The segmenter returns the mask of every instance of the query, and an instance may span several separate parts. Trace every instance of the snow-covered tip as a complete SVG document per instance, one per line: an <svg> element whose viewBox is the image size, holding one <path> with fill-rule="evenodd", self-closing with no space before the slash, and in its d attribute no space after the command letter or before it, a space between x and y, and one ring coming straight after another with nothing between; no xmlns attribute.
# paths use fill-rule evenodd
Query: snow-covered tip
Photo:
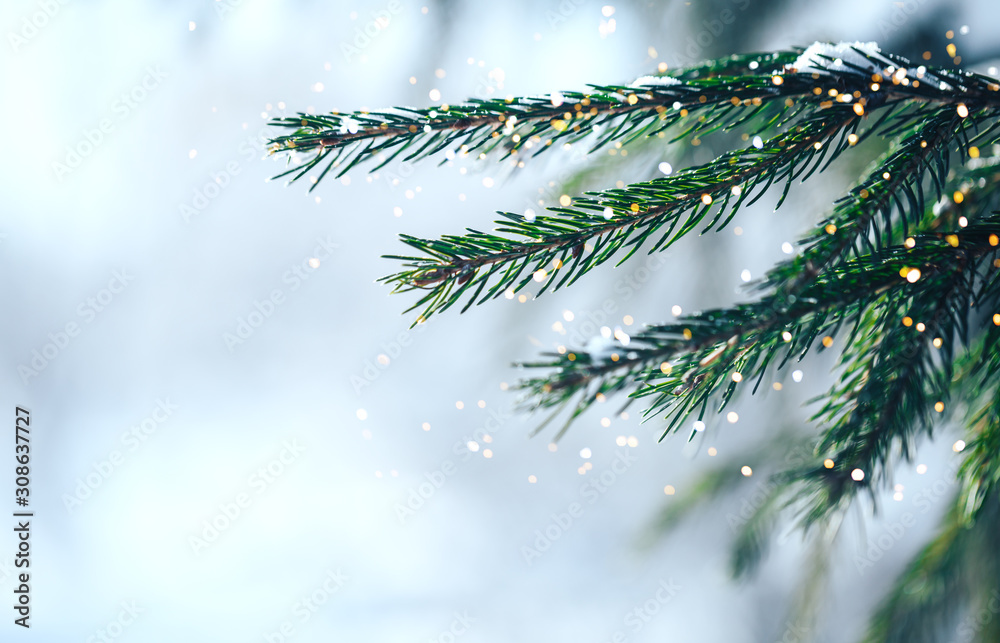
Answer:
<svg viewBox="0 0 1000 643"><path fill-rule="evenodd" d="M880 59L880 49L876 42L841 42L836 44L820 42L815 42L810 46L787 68L800 73L849 72L859 73L857 67L873 73L880 70L880 66L864 56L861 52Z"/></svg>
<svg viewBox="0 0 1000 643"><path fill-rule="evenodd" d="M611 335L610 328L606 337L604 334L591 338L585 347L585 352L588 353L593 363L597 365L601 365L610 362L616 361L627 352L623 342L616 336ZM624 334L620 329L616 329L616 335L619 333Z"/></svg>
<svg viewBox="0 0 1000 643"><path fill-rule="evenodd" d="M635 87L650 86L648 87L680 85L680 81L675 78L668 76L642 76L634 81L630 86Z"/></svg>

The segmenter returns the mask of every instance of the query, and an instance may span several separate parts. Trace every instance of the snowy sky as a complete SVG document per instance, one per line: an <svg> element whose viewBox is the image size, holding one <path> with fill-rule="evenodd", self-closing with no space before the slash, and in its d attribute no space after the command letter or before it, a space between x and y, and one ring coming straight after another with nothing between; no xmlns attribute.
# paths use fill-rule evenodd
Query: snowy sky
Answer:
<svg viewBox="0 0 1000 643"><path fill-rule="evenodd" d="M374 177L358 171L306 194L306 185L264 181L282 167L262 158L269 117L312 107L320 111L453 102L472 96L543 93L595 83L629 82L665 61L674 66L738 46L753 51L830 40L911 42L930 21L934 30L973 28L957 38L962 50L986 56L998 18L969 3L852 1L800 8L790 0L767 12L757 0L721 0L708 9L681 2L606 5L585 0L487 3L381 2L73 2L16 0L0 11L0 109L9 151L0 160L0 300L7 302L0 324L0 408L12 422L16 404L32 412L32 621L36 641L88 641L104 630L114 641L277 641L771 641L788 634L785 609L804 567L800 537L784 536L756 581L738 586L727 579L728 516L752 499L758 480L650 547L639 544L659 509L676 500L711 461L709 446L731 455L782 429L798 429L808 414L800 402L829 386L829 361L807 362L802 380L779 395L740 400L737 425L715 422L690 446L680 436L657 444L658 425L619 417L611 404L584 417L551 453L552 430L527 438L540 419L512 412L515 394L500 387L520 377L508 364L570 340L586 343L599 326L669 320L674 304L687 311L736 301L743 271L759 277L835 195L834 184L795 191L777 214L766 198L738 222L741 230L678 245L663 261L603 267L571 289L523 304L503 299L460 316L452 310L411 332L408 296L392 296L374 280L392 271L400 233L431 236L489 225L494 211L559 197L557 181L576 161L560 152L517 177L486 185L499 171L488 163L402 166ZM920 543L944 503L919 506L908 498L866 528L874 535L909 510L918 520L873 569L859 574L854 562L861 522L846 530L818 640L847 642L858 635L869 607ZM934 490L946 479L947 457L928 449L928 475L900 474L909 491ZM13 596L15 535L0 536L0 589Z"/></svg>

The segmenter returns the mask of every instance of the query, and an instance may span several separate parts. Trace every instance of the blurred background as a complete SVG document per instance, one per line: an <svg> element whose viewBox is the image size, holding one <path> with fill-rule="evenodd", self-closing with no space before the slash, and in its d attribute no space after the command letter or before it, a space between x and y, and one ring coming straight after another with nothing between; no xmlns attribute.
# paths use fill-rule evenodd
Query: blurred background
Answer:
<svg viewBox="0 0 1000 643"><path fill-rule="evenodd" d="M658 444L661 426L613 399L579 421L554 448L554 426L529 439L542 418L513 412L519 372L509 364L561 345L583 346L605 326L630 332L681 313L750 298L745 285L779 259L868 161L844 159L824 176L794 190L778 213L767 196L722 233L686 240L663 255L600 268L572 288L534 300L502 299L460 315L453 310L411 330L410 296L392 296L374 280L394 270L400 232L428 237L489 226L495 213L553 205L564 192L649 178L663 161L678 169L720 153L710 143L693 150L644 147L632 155L555 150L511 177L491 160L393 166L320 184L265 182L284 166L264 154L270 118L289 113L429 104L584 88L587 83L626 83L665 62L670 68L732 53L806 46L817 40L877 41L887 51L950 65L945 46L955 42L964 65L989 66L1000 18L989 2L918 0L652 2L556 0L463 3L447 1L269 2L262 0L158 2L19 0L3 3L0 111L9 145L0 162L0 298L3 302L0 401L12 428L16 404L32 412L32 637L48 641L594 641L853 641L903 566L933 530L952 490L949 427L897 476L901 486L873 520L866 505L847 518L823 574L814 547L784 526L754 577L731 581L729 546L768 484L757 472L664 531L660 516L695 496L700 476L711 467L750 464L762 447L809 434L807 400L832 384L830 358L809 359L786 370L783 390L739 399L735 424L718 417L690 444L685 431ZM819 610L806 628L795 620L797 600L810 577L821 578ZM0 536L0 588L11 601L17 536ZM3 475L13 480L13 440L6 440ZM15 640L12 609L2 626L4 640Z"/></svg>

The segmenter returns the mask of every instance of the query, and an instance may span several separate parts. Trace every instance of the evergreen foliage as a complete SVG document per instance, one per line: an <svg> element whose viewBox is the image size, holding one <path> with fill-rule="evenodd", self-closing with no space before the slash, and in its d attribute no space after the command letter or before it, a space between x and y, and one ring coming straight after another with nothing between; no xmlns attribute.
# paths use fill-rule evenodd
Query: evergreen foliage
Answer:
<svg viewBox="0 0 1000 643"><path fill-rule="evenodd" d="M830 390L815 400L815 434L798 457L774 471L768 499L738 536L733 566L738 575L751 570L765 550L780 509L790 507L805 527L831 533L860 492L876 501L892 483L893 464L911 457L917 444L956 409L968 409L964 462L957 474L962 487L936 538L916 559L874 618L869 641L938 641L966 610L981 607L999 586L998 570L975 566L1000 523L1000 327L1000 221L997 185L1000 180L1000 83L993 78L953 69L918 66L867 43L729 57L619 85L548 96L483 100L432 108L307 115L276 119L289 133L272 140L272 152L288 154L290 181L318 171L312 190L333 170L337 177L362 164L377 169L395 161L459 155L493 157L514 167L564 142L601 146L691 141L728 132L741 134L746 146L663 177L581 195L540 215L500 212L497 228L426 239L402 235L414 254L389 257L400 262L400 270L382 279L397 292L416 292L417 324L460 303L462 309L527 289L536 295L573 284L602 263L665 250L682 237L724 229L747 207L768 195L780 207L793 184L817 176L841 156L884 151L798 246L795 257L777 265L754 285L759 298L739 305L700 312L595 345L546 354L525 365L537 374L521 382L526 409L569 410L556 439L595 401L620 395L646 402L646 417L661 419L662 437L720 413L743 388L753 392L812 351L839 350L839 376ZM710 472L685 503L663 516L664 525L739 482L734 468ZM995 640L995 626L971 631L974 640Z"/></svg>

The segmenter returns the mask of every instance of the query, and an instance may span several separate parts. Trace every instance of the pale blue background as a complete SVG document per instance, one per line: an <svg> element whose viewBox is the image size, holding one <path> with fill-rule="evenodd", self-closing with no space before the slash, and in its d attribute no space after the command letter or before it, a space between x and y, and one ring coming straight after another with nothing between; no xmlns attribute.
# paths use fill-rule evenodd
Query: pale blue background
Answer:
<svg viewBox="0 0 1000 643"><path fill-rule="evenodd" d="M1 323L0 416L12 419L16 403L33 412L33 640L84 641L118 617L123 600L143 610L115 641L260 641L291 620L294 641L447 641L457 612L475 619L460 641L609 641L620 630L632 641L768 641L789 638L785 611L805 567L799 536L787 538L752 585L733 585L726 578L727 515L753 494L758 479L649 550L636 546L672 484L680 498L698 470L712 464L707 446L731 456L778 428L798 427L809 413L799 403L828 386L830 361L807 362L802 383L738 405L738 425L711 424L702 443L656 442L658 424L616 418L610 405L580 420L553 454L545 448L553 432L527 439L539 419L511 413L515 395L500 388L519 376L508 364L565 341L551 326L574 310L576 327L607 301L638 323L669 319L672 304L688 310L734 302L744 268L756 277L782 256L780 246L808 228L847 179L837 177L796 191L776 215L767 197L737 222L744 231L680 244L632 297L614 286L643 264L602 268L570 290L525 304L502 300L460 316L450 311L410 336L398 356L390 343L409 327L408 296L392 297L375 280L396 267L378 256L403 250L396 234L434 235L489 225L494 209L522 210L542 187L550 204L561 192L546 185L572 165L572 154L557 152L510 180L484 188L483 177L500 176L492 163L398 169L399 186L354 171L348 186L331 179L314 192L264 181L281 167L260 158L267 119L282 111L428 104L432 88L452 103L485 91L504 72L499 95L540 93L629 80L652 70L660 59L676 66L720 9L682 3L616 4L615 31L602 38L599 2L434 3L406 1L362 53L348 57L342 48L389 3L223 2L72 2L60 6L35 36L15 47L9 37L40 9L39 2L6 2L0 16L0 116L5 150L0 157L0 301L5 302ZM747 0L735 23L695 48L696 56L808 44L817 39L880 40L943 57L943 30L971 26L957 41L965 55L987 56L1000 19L989 3L914 3L870 2L762 4ZM856 639L873 604L936 522L944 490L925 514L913 495L946 478L952 438L946 437L921 453L929 473L900 472L907 499L885 507L889 522L908 510L918 519L875 567L860 576L854 565L862 522L846 524L816 640ZM617 436L636 436L635 463L592 505L582 488L615 461ZM526 566L520 550L574 501L584 512L541 558ZM252 501L211 546L195 555L188 540L242 492ZM285 298L247 341L230 352L222 337L277 288ZM79 323L80 333L25 385L17 369L69 322ZM393 507L449 461L457 469L403 525ZM52 167L106 118L114 127L73 172L58 179ZM297 600L320 589L328 572L339 570L349 578L304 624L294 611ZM63 498L117 450L123 462L72 512ZM681 588L638 633L623 620L671 579ZM180 208L227 166L238 171L203 210L185 221ZM121 435L150 416L160 399L177 407L135 451ZM135 278L89 321L78 310L123 269ZM296 290L285 272L313 257L318 237L339 245ZM294 440L304 449L263 491L254 475ZM12 599L13 532L0 536L0 605ZM141 81L149 66L167 75L131 110L115 103ZM491 443L465 460L461 446L492 417L504 418ZM385 351L396 356L360 394L350 383ZM12 462L0 448L0 499L12 494ZM4 641L18 639L9 608L0 608ZM579 475L584 446L593 450L593 471ZM869 522L868 535L876 538L884 527Z"/></svg>

